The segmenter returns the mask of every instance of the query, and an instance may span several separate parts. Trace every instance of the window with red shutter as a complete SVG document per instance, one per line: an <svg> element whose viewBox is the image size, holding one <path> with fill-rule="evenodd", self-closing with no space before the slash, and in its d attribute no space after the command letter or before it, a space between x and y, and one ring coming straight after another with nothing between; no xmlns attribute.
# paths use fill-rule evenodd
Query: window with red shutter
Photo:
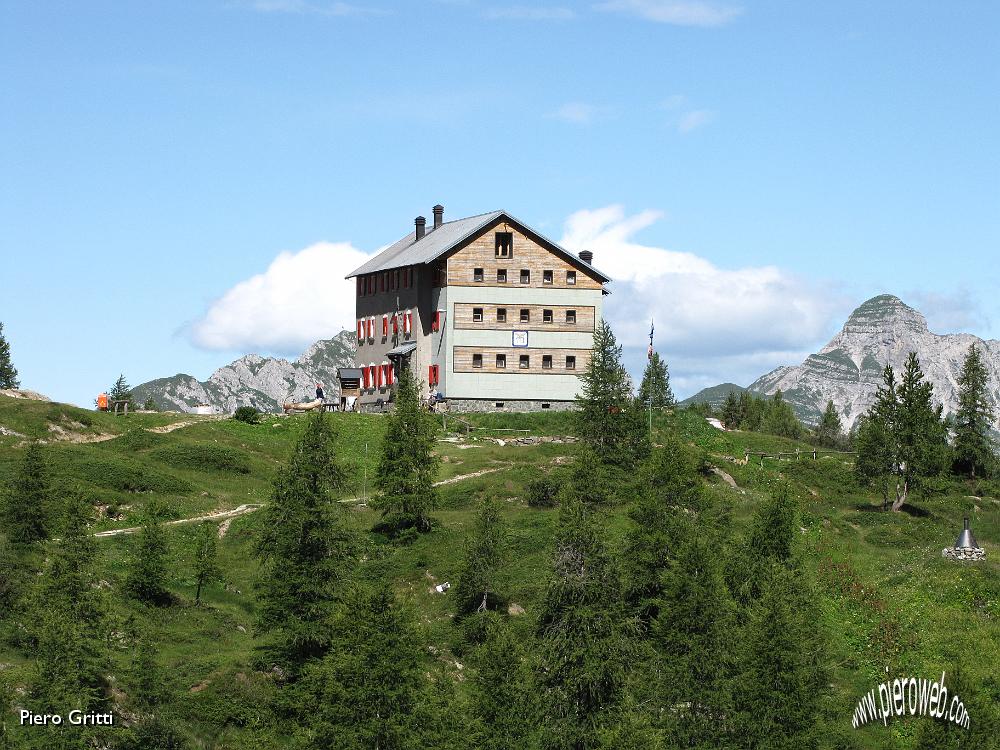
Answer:
<svg viewBox="0 0 1000 750"><path fill-rule="evenodd" d="M433 386L434 382L433 378L434 376L434 366L430 365L428 368L428 384Z"/></svg>
<svg viewBox="0 0 1000 750"><path fill-rule="evenodd" d="M363 340L363 324L360 318L357 322L357 337L359 345Z"/></svg>
<svg viewBox="0 0 1000 750"><path fill-rule="evenodd" d="M392 315L392 321L393 333L394 335L398 334L399 324L399 319L397 314Z"/></svg>
<svg viewBox="0 0 1000 750"><path fill-rule="evenodd" d="M382 319L382 336L384 337L388 336L388 316L383 314Z"/></svg>
<svg viewBox="0 0 1000 750"><path fill-rule="evenodd" d="M392 363L386 365L387 371L387 381L390 386L394 384L394 369Z"/></svg>

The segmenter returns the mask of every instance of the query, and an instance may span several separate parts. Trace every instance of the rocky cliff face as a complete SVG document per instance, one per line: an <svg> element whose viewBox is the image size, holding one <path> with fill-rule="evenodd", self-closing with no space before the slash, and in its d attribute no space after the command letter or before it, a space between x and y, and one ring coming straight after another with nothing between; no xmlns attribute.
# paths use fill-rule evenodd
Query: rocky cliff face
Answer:
<svg viewBox="0 0 1000 750"><path fill-rule="evenodd" d="M133 388L133 395L139 404L152 397L158 408L191 412L199 404L210 404L219 413L230 413L240 406L253 406L263 412L278 412L286 400L310 400L314 397L315 383L322 383L328 400L339 397L336 368L353 366L355 344L353 332L343 331L332 339L316 341L295 361L249 354L215 371L207 381L202 382L189 375L180 374L147 382Z"/></svg>
<svg viewBox="0 0 1000 750"><path fill-rule="evenodd" d="M832 400L839 411L846 431L872 405L885 365L890 364L900 375L909 352L916 352L925 376L933 384L935 400L943 405L946 414L956 411L958 406L958 378L969 347L975 343L982 353L989 375L989 387L997 414L1000 401L1000 341L980 339L970 334L937 334L930 332L922 314L892 295L881 295L865 302L853 312L840 332L818 353L809 356L800 366L778 368L752 383L748 390L770 394L780 389L802 419L811 424L817 423L828 400Z"/></svg>

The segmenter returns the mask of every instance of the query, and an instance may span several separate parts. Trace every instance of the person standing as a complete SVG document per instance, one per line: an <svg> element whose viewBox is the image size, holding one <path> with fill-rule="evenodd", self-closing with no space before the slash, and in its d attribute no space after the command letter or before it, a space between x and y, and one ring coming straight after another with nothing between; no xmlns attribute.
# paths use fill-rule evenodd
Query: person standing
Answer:
<svg viewBox="0 0 1000 750"><path fill-rule="evenodd" d="M316 398L321 401L324 400L324 393L323 388L321 383L316 383Z"/></svg>

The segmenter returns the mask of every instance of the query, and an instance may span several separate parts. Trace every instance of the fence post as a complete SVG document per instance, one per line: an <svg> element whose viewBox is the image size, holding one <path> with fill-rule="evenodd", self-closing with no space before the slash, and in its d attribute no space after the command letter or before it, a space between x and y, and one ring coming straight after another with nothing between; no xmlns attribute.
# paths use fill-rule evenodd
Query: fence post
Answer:
<svg viewBox="0 0 1000 750"><path fill-rule="evenodd" d="M814 448L812 452L813 454L813 460L817 460L817 452L815 448Z"/></svg>

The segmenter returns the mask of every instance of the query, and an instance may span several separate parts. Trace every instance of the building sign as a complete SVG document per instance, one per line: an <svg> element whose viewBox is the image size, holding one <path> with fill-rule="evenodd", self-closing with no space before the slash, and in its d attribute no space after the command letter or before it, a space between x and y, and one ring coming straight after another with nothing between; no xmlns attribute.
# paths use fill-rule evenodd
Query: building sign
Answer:
<svg viewBox="0 0 1000 750"><path fill-rule="evenodd" d="M528 347L528 331L524 330L512 330L512 347Z"/></svg>

